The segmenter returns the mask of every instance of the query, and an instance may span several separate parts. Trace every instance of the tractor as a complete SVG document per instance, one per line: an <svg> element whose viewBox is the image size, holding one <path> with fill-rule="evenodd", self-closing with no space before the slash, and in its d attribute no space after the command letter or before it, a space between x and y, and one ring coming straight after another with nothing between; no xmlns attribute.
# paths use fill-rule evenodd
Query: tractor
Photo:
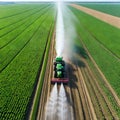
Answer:
<svg viewBox="0 0 120 120"><path fill-rule="evenodd" d="M54 61L54 79L53 77L51 82L54 83L68 83L68 79L67 74L65 67L65 60L64 62L63 57L56 57Z"/></svg>

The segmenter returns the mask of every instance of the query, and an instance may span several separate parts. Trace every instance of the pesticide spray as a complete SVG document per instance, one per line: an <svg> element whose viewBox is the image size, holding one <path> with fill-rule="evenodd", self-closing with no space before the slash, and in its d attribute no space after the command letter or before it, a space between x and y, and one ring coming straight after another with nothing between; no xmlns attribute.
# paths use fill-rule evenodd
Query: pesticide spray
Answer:
<svg viewBox="0 0 120 120"><path fill-rule="evenodd" d="M50 95L50 97L46 105L45 120L73 120L73 119L70 112L70 105L68 103L66 94L63 84L61 84L60 89L58 94L57 84L55 84Z"/></svg>
<svg viewBox="0 0 120 120"><path fill-rule="evenodd" d="M73 60L74 58L75 46L74 48L75 44L75 40L77 39L77 34L75 26L76 22L78 24L79 21L78 20L71 10L67 7L69 6L63 5L62 8L63 12L64 11L63 15L64 25L64 40L65 38L64 43L65 48L64 46L63 56L66 61L69 60Z"/></svg>
<svg viewBox="0 0 120 120"><path fill-rule="evenodd" d="M58 14L57 12L57 18L56 31L56 50L57 56L62 56L64 48L64 25L63 20L62 9L61 5L62 7L62 3L59 1L58 0L57 7L58 9L57 10Z"/></svg>
<svg viewBox="0 0 120 120"><path fill-rule="evenodd" d="M51 92L50 97L46 105L45 119L46 120L58 120L56 119L57 117L57 108L56 110L57 106L58 98L58 93L57 84L55 84Z"/></svg>
<svg viewBox="0 0 120 120"><path fill-rule="evenodd" d="M72 18L69 13L70 12L71 12L68 8L64 6L62 2L59 0L57 4L57 15L56 32L56 50L57 56L63 56L64 58L64 59L72 57L73 43L74 38L75 40L76 34L74 33L76 33L74 28L73 25L71 18ZM46 107L45 120L73 120L73 110L70 109L72 108L68 102L65 90L63 84L61 84L59 92L58 93L57 84L55 84L50 95L50 97L46 105ZM63 18L66 22L64 26ZM65 14L62 13L62 11L63 9Z"/></svg>
<svg viewBox="0 0 120 120"><path fill-rule="evenodd" d="M79 22L75 16L72 12L63 2L59 0L57 3L57 14L58 12L57 16L56 31L56 50L57 56L63 56L64 58L64 60L70 59L74 56L72 56L74 51L74 42L77 37L75 26L76 25L74 24Z"/></svg>
<svg viewBox="0 0 120 120"><path fill-rule="evenodd" d="M61 85L58 97L58 120L71 120L70 116L71 118L70 114L69 105L68 103L66 94L63 84L61 84Z"/></svg>

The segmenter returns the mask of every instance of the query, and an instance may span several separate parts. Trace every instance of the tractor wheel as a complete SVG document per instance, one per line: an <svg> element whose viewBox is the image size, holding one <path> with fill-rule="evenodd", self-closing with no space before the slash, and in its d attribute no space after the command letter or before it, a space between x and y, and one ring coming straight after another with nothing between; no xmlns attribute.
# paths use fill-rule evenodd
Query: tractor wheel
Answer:
<svg viewBox="0 0 120 120"><path fill-rule="evenodd" d="M54 74L54 78L57 78L57 72L55 70Z"/></svg>

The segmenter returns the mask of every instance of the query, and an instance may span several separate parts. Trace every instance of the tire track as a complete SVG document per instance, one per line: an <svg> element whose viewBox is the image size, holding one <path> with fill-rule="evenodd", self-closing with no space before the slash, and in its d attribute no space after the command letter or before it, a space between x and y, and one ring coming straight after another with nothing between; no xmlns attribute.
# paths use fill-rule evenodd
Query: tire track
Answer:
<svg viewBox="0 0 120 120"><path fill-rule="evenodd" d="M84 106L82 101L82 97L83 97L80 92L77 85L78 83L75 73L72 71L76 71L76 69L75 69L71 66L69 69L69 73L74 73L69 75L70 79L70 85L71 91L72 99L74 106L73 105L74 113L74 119L77 120L84 120L85 118L85 113Z"/></svg>
<svg viewBox="0 0 120 120"><path fill-rule="evenodd" d="M78 95L79 97L75 102L75 103L77 102L79 103L75 106L79 107L77 108L79 112L81 115L77 116L79 115L77 114L76 115L75 119L77 120L84 119L82 120L89 119L94 120L96 119L96 115L94 111L93 106L90 99L90 96L89 96L87 88L84 82L84 79L81 73L81 71L76 62L75 61L74 66L72 62L73 69L75 70L75 76L77 77L76 84L77 88L76 99ZM76 114L77 112L78 113L75 108ZM75 94L74 92L73 94ZM80 109L81 108L83 109Z"/></svg>
<svg viewBox="0 0 120 120"><path fill-rule="evenodd" d="M85 81L87 82L85 83L89 82L90 85L91 83L91 87L92 87L96 97L101 111L103 116L105 116L104 119L113 119L114 118L112 114L110 113L112 113L111 110L105 100L104 97L98 87L99 86L95 86L97 85L92 81L90 81L94 79L91 75L91 74L88 73L91 71L84 70L86 71L82 71L89 74L85 74L87 78L89 81ZM91 76L91 79L90 78Z"/></svg>
<svg viewBox="0 0 120 120"><path fill-rule="evenodd" d="M51 42L50 51L49 52L48 61L46 69L45 78L44 79L43 86L41 94L41 96L38 109L38 113L36 118L38 119L36 120L44 120L45 118L44 119L45 113L45 105L47 101L48 97L49 96L51 87L54 87L52 86L51 85L51 81L53 68L52 63L53 63L54 55L53 53L55 53L54 50L54 44L55 40L54 42L55 37L55 33L54 31L53 36Z"/></svg>
<svg viewBox="0 0 120 120"><path fill-rule="evenodd" d="M47 67L45 75L45 77L42 90L39 107L37 116L37 120L45 120L46 118L45 119L46 113L45 115L46 111L45 113L46 110L45 107L47 102L49 99L50 92L53 88L54 85L51 84L51 80L53 76L53 61L55 57L56 53L55 52L55 48L54 50L55 46L55 33L54 31L53 37L51 43L50 51L49 54ZM67 91L67 97L70 91L70 88L67 86L65 86L65 90ZM50 119L49 117L49 120L52 119L57 120L56 117L54 119L52 115ZM72 113L72 108L70 105L70 113ZM58 90L60 88L59 84L58 86ZM71 98L70 96L69 94L69 98ZM74 115L70 114L72 116ZM73 120L73 116L72 118L72 120Z"/></svg>
<svg viewBox="0 0 120 120"><path fill-rule="evenodd" d="M87 48L81 39L80 40L81 44L82 42L83 47L87 53L90 59L99 73L101 77L104 81L109 90L112 94L115 100L119 107L120 105L120 101L117 95L107 80L104 75L101 71L92 57L89 52Z"/></svg>
<svg viewBox="0 0 120 120"><path fill-rule="evenodd" d="M85 67L80 69L82 70L82 73L84 75L85 81L89 90L89 92L91 96L92 101L94 105L95 110L97 115L98 120L99 119L102 117L105 119L118 119L118 117L112 107L108 99L98 83L96 78L94 74L91 70L89 66L88 65L88 64L84 58L80 57L80 58L85 65ZM94 102L95 101L96 101L98 105L97 109L96 106ZM102 112L99 114L97 113ZM98 109L100 110L97 110Z"/></svg>
<svg viewBox="0 0 120 120"><path fill-rule="evenodd" d="M106 105L109 110L110 113L113 118L113 119L117 118L117 117L114 110L112 108L109 101L108 100L108 99L102 90L97 82L96 78L93 74L92 78L93 77L94 80L95 78L95 86L96 84L98 91L99 89L99 92L103 99ZM91 75L92 75L92 73L88 65L88 69Z"/></svg>
<svg viewBox="0 0 120 120"><path fill-rule="evenodd" d="M96 120L96 115L94 111L94 109L91 102L90 97L88 93L88 91L84 82L83 83L83 78L81 73L76 63L74 66L74 63L69 62L67 66L68 66L68 72L70 80L71 81L67 84L69 85L65 85L66 95L67 93L67 98L71 108L70 115L72 120L83 120L87 119L92 120ZM51 85L51 81L53 74L53 60L55 56L54 43L55 42L52 38L51 45L49 56L47 67L45 77L42 90L41 96L38 109L37 120L45 120L45 106L47 101L48 101L51 89L53 88L53 85ZM71 109L74 108L74 110ZM55 40L54 36L53 37ZM55 120L57 120L56 118ZM59 89L59 86L58 87Z"/></svg>
<svg viewBox="0 0 120 120"><path fill-rule="evenodd" d="M71 111L71 116L73 116L73 119L78 120L92 120L103 119L110 120L108 119L113 119L117 120L118 118L116 114L112 108L107 98L100 87L95 78L94 74L90 69L88 65L86 60L83 61L83 58L79 58L84 62L85 66L85 68L82 67L78 65L77 61L68 61L68 70L70 81L65 87L66 92L69 103L72 107L73 105L73 111ZM49 97L50 92L53 87L53 85L51 85L51 83L53 68L52 63L53 65L53 60L55 53L53 47L52 45L52 47L50 50L50 51L52 50L54 54L52 54L54 56L50 56L49 68L46 70L47 74L45 77L47 76L46 82L43 87L42 94L40 99L40 103L37 120L45 120L44 116L45 114L45 105ZM94 100L97 101L97 109L99 109L100 110L96 110L96 107L94 103ZM90 94L89 95L90 91L94 92L93 93L94 97ZM90 86L87 85L90 84ZM55 120L57 120L56 117ZM49 53L51 54L51 52ZM92 90L90 90L91 88ZM59 86L58 87L59 89Z"/></svg>

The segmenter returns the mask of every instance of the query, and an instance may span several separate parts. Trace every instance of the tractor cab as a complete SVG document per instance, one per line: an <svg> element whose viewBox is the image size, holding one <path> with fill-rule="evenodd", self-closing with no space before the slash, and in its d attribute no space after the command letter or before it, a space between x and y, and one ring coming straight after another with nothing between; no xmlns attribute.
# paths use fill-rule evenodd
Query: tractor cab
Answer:
<svg viewBox="0 0 120 120"><path fill-rule="evenodd" d="M58 64L62 64L64 67L65 63L63 60L63 57L56 57L54 61L54 65Z"/></svg>
<svg viewBox="0 0 120 120"><path fill-rule="evenodd" d="M54 78L52 79L52 83L58 82L56 83L63 83L61 82L66 83L68 82L68 78L66 78L65 64L65 61L64 63L63 57L56 57L54 61Z"/></svg>

